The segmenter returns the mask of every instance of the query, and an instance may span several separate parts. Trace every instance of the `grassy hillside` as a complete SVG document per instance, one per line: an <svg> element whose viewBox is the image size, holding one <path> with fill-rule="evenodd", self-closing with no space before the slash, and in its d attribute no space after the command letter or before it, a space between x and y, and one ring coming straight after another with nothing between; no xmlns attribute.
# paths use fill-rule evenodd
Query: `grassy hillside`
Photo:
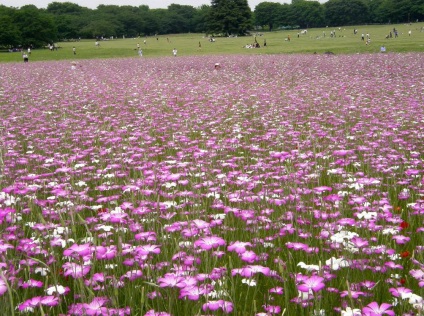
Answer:
<svg viewBox="0 0 424 316"><path fill-rule="evenodd" d="M137 42L143 50L143 58L162 56L171 56L173 48L178 49L178 56L195 55L226 54L252 54L323 53L328 51L338 54L345 54L379 52L381 45L385 45L388 52L424 52L424 32L420 31L424 28L424 23L415 23L410 25L404 24L394 25L355 26L336 28L330 28L310 29L306 34L298 35L299 30L270 32L259 33L256 38L261 47L252 49L244 47L248 44L254 43L255 35L235 38L216 38L216 42L209 42L208 38L201 34L166 35L156 37L117 39L105 41L100 41L100 47L95 47L95 40L82 40L78 42L59 42L59 50L51 52L47 49L41 49L33 50L29 61L76 59L137 57ZM0 57L0 62L18 62L22 61L21 53L1 52ZM385 38L394 27L399 31L399 37ZM368 46L361 39L361 33L370 35L371 41ZM330 37L330 31L335 31L335 37ZM72 49L75 45L77 55L73 54ZM264 39L267 43L267 47L263 47ZM359 32L355 35L353 31L355 28ZM290 35L290 41L286 40ZM407 34L411 30L411 35Z"/></svg>

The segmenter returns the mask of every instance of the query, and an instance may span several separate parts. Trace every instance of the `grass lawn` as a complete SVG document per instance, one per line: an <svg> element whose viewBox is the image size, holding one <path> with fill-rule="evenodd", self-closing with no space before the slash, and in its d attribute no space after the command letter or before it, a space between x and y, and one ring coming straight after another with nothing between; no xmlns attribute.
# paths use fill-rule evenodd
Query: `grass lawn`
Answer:
<svg viewBox="0 0 424 316"><path fill-rule="evenodd" d="M309 29L306 35L298 35L299 30L264 32L255 37L262 48L256 49L248 49L244 46L254 43L254 36L231 38L216 38L216 42L212 43L202 34L161 35L156 38L152 37L117 39L105 41L100 41L100 47L95 47L95 40L82 40L78 42L58 42L59 50L51 52L47 49L37 49L32 51L29 61L36 61L74 59L137 57L137 42L143 50L143 58L163 56L171 56L174 48L178 49L178 56L222 54L262 54L323 53L328 51L338 54L366 53L379 52L381 45L385 45L388 52L424 52L424 32L420 32L424 23L415 23L411 25L403 24L393 25L352 26L337 28L327 28ZM23 60L20 53L0 52L0 62L19 62ZM389 39L385 38L395 27L399 32L399 37ZM370 34L371 41L368 46L361 39L361 33ZM335 30L336 37L330 37L330 32ZM73 46L75 46L77 55L73 55ZM355 36L353 32L355 28L359 31ZM407 35L409 30L413 31L411 36ZM267 43L267 47L263 47L264 39ZM290 34L291 41L286 40Z"/></svg>

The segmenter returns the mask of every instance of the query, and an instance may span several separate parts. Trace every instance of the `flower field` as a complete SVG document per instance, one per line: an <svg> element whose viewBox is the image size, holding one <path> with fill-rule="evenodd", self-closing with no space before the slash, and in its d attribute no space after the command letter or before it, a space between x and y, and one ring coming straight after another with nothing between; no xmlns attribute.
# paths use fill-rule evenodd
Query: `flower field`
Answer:
<svg viewBox="0 0 424 316"><path fill-rule="evenodd" d="M171 315L175 316L204 315L424 315L424 79L424 55L411 53L407 54L222 56L139 59L82 60L73 68L69 62L57 61L0 65L0 315ZM223 67L217 71L212 68L217 61Z"/></svg>

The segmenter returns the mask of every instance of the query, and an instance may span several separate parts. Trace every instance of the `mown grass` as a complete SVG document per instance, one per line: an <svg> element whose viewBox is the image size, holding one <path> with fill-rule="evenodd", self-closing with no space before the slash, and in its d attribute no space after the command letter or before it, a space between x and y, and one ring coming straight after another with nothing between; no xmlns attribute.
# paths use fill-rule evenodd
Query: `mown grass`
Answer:
<svg viewBox="0 0 424 316"><path fill-rule="evenodd" d="M145 58L164 56L171 56L173 48L178 49L178 56L197 55L230 54L267 54L316 53L332 52L336 54L368 53L379 52L381 46L385 45L388 52L424 52L424 32L420 32L424 23L415 23L410 24L361 26L349 26L338 28L324 28L310 29L307 34L298 36L299 30L268 32L262 32L256 38L260 45L261 49L248 49L244 47L254 42L254 35L250 36L231 38L216 38L216 42L211 43L204 34L161 35L157 37L127 38L121 38L105 41L100 41L100 48L95 48L95 40L82 40L78 42L58 42L59 50L51 52L47 48L33 50L29 61L63 60L107 58L137 57L137 43L139 43ZM18 62L22 61L21 53L0 52L0 62ZM370 33L371 42L368 46L361 39L361 33ZM399 32L399 37L386 39L386 37L395 27ZM336 30L336 37L330 37L330 32ZM73 54L72 47L76 48L77 55ZM408 30L412 30L412 36L408 35ZM264 39L267 43L267 47L263 47ZM357 34L352 33L354 29L358 30ZM290 35L291 41L286 39Z"/></svg>

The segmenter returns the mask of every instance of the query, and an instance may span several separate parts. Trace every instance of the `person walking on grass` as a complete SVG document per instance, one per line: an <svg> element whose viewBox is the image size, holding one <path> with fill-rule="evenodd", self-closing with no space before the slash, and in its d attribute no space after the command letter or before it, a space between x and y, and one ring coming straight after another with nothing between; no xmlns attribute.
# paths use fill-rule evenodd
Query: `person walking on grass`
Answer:
<svg viewBox="0 0 424 316"><path fill-rule="evenodd" d="M76 48L74 47L72 49L73 51L73 55L76 55Z"/></svg>
<svg viewBox="0 0 424 316"><path fill-rule="evenodd" d="M177 57L177 50L175 47L172 52L174 57Z"/></svg>

